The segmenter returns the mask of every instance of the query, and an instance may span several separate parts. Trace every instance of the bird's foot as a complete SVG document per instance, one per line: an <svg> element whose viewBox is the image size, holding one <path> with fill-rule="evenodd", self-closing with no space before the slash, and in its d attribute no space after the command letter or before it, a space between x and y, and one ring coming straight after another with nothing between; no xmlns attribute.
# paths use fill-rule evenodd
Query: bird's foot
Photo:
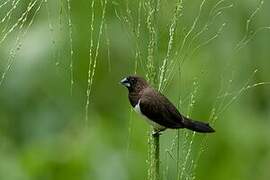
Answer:
<svg viewBox="0 0 270 180"><path fill-rule="evenodd" d="M161 134L162 130L154 130L152 133L153 138L154 137L157 137L161 135L162 133Z"/></svg>

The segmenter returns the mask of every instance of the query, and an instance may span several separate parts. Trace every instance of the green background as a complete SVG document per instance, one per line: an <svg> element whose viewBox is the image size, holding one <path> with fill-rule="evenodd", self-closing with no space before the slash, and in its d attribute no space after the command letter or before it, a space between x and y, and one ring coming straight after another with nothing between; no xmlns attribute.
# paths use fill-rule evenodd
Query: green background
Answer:
<svg viewBox="0 0 270 180"><path fill-rule="evenodd" d="M104 23L90 97L88 122L85 118L86 95L89 59L91 11L91 1L71 0L71 15L74 83L72 95L70 89L70 45L68 19L69 12L66 1L48 1L48 9L42 0L37 2L24 23L29 24L40 1L43 3L24 37L16 27L0 45L0 73L8 72L0 86L0 180L20 180L83 179L104 180L147 179L148 136L149 126L145 121L131 110L127 97L127 90L118 83L126 75L134 74L135 66L136 39L125 18L134 26L138 25L139 1L107 1L105 17L102 22L102 10L105 1L96 1L94 9L94 30L93 37L95 54L100 25ZM247 33L246 22L259 5L260 1L250 0L240 0L238 1L223 1L218 7L228 7L222 10L222 15L216 18L206 31L193 42L191 49L184 48L183 53L190 54L196 46L212 38L217 32L223 23L227 23L218 36L186 59L179 70L177 58L169 57L169 61L176 62L176 68L167 70L175 75L168 81L168 85L163 92L185 114L189 114L192 118L208 121L213 108L222 111L212 123L217 132L208 136L196 133L190 149L190 156L187 155L192 133L187 130L180 130L180 139L175 139L177 130L167 130L161 137L161 174L164 179L177 179L176 141L180 141L180 170L187 156L186 170L181 179L190 179L194 177L199 180L268 180L270 176L269 168L270 164L270 85L266 83L270 81L270 56L269 52L270 32L266 27L270 25L269 18L270 2L266 1L252 19ZM166 54L169 37L169 31L176 3L175 1L161 0L155 26L157 33L154 55L155 70L159 76L159 69ZM201 1L184 1L182 15L179 19L173 45L173 53L179 52L179 47L198 14ZM138 44L142 61L137 67L137 74L146 77L147 48L150 36L147 27L147 1L141 1L141 26ZM9 19L0 24L1 40L26 9L30 1L21 0ZM204 5L196 26L187 40L188 44L209 19L209 13L217 2L208 0ZM4 18L12 6L10 1L0 9L0 18ZM246 36L249 41L238 50L237 45ZM248 89L245 87L261 82L265 84ZM21 48L17 49L16 38L20 37ZM199 162L195 160L201 152ZM11 65L10 69L6 72L7 65ZM0 4L4 3L8 0L0 0ZM172 147L170 156L167 151ZM27 26L23 26L21 30L26 30ZM253 37L252 32L257 32ZM15 49L15 53L10 50Z"/></svg>

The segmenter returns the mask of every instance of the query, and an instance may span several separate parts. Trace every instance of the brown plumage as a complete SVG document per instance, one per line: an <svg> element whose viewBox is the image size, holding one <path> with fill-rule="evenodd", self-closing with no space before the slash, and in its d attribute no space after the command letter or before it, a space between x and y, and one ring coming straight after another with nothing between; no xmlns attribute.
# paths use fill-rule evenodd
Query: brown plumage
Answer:
<svg viewBox="0 0 270 180"><path fill-rule="evenodd" d="M154 126L155 133L159 133L167 128L175 129L182 128L186 128L194 131L199 132L205 133L214 132L214 129L210 127L208 123L197 121L192 120L180 114L180 113L174 105L162 94L150 86L149 85L146 80L141 77L137 76L129 76L121 81L121 84L128 88L129 93L128 96L130 102L133 108L139 113L146 117L149 123Z"/></svg>

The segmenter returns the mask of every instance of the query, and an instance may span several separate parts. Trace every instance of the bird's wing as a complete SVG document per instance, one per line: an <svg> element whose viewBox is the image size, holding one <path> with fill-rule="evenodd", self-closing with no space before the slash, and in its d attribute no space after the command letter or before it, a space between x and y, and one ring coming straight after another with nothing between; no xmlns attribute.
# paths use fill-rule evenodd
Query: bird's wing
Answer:
<svg viewBox="0 0 270 180"><path fill-rule="evenodd" d="M140 109L143 114L148 118L157 123L163 126L170 128L179 128L183 127L182 118L181 114L178 111L174 105L164 96L160 93L154 90L154 89L150 89L145 91L144 92L140 99Z"/></svg>

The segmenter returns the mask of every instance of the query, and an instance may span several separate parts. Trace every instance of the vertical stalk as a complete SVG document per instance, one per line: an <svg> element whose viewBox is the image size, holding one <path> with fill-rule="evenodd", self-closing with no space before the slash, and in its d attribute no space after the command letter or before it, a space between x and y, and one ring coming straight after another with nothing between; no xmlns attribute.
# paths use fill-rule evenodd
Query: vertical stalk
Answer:
<svg viewBox="0 0 270 180"><path fill-rule="evenodd" d="M159 172L160 160L160 142L159 144L160 137L159 139L160 135L158 134L154 136L153 137L153 156L154 154L153 159L154 157L153 162L153 174L152 179L155 180L159 180L160 178Z"/></svg>
<svg viewBox="0 0 270 180"><path fill-rule="evenodd" d="M158 72L158 64L155 60L155 52L157 48L157 27L156 29L158 17L157 19L157 17L159 9L159 6L160 0L147 0L146 3L147 15L146 22L149 35L149 39L147 51L148 55L147 56L147 78L154 86L157 85L158 75L157 70ZM160 164L160 155L159 134L153 135L149 134L149 139L148 137L149 143L150 153L148 157L149 163L148 179L151 180L159 180L160 178L159 168Z"/></svg>
<svg viewBox="0 0 270 180"><path fill-rule="evenodd" d="M176 163L177 169L177 180L180 180L180 130L177 130L177 163L176 161L177 165Z"/></svg>

